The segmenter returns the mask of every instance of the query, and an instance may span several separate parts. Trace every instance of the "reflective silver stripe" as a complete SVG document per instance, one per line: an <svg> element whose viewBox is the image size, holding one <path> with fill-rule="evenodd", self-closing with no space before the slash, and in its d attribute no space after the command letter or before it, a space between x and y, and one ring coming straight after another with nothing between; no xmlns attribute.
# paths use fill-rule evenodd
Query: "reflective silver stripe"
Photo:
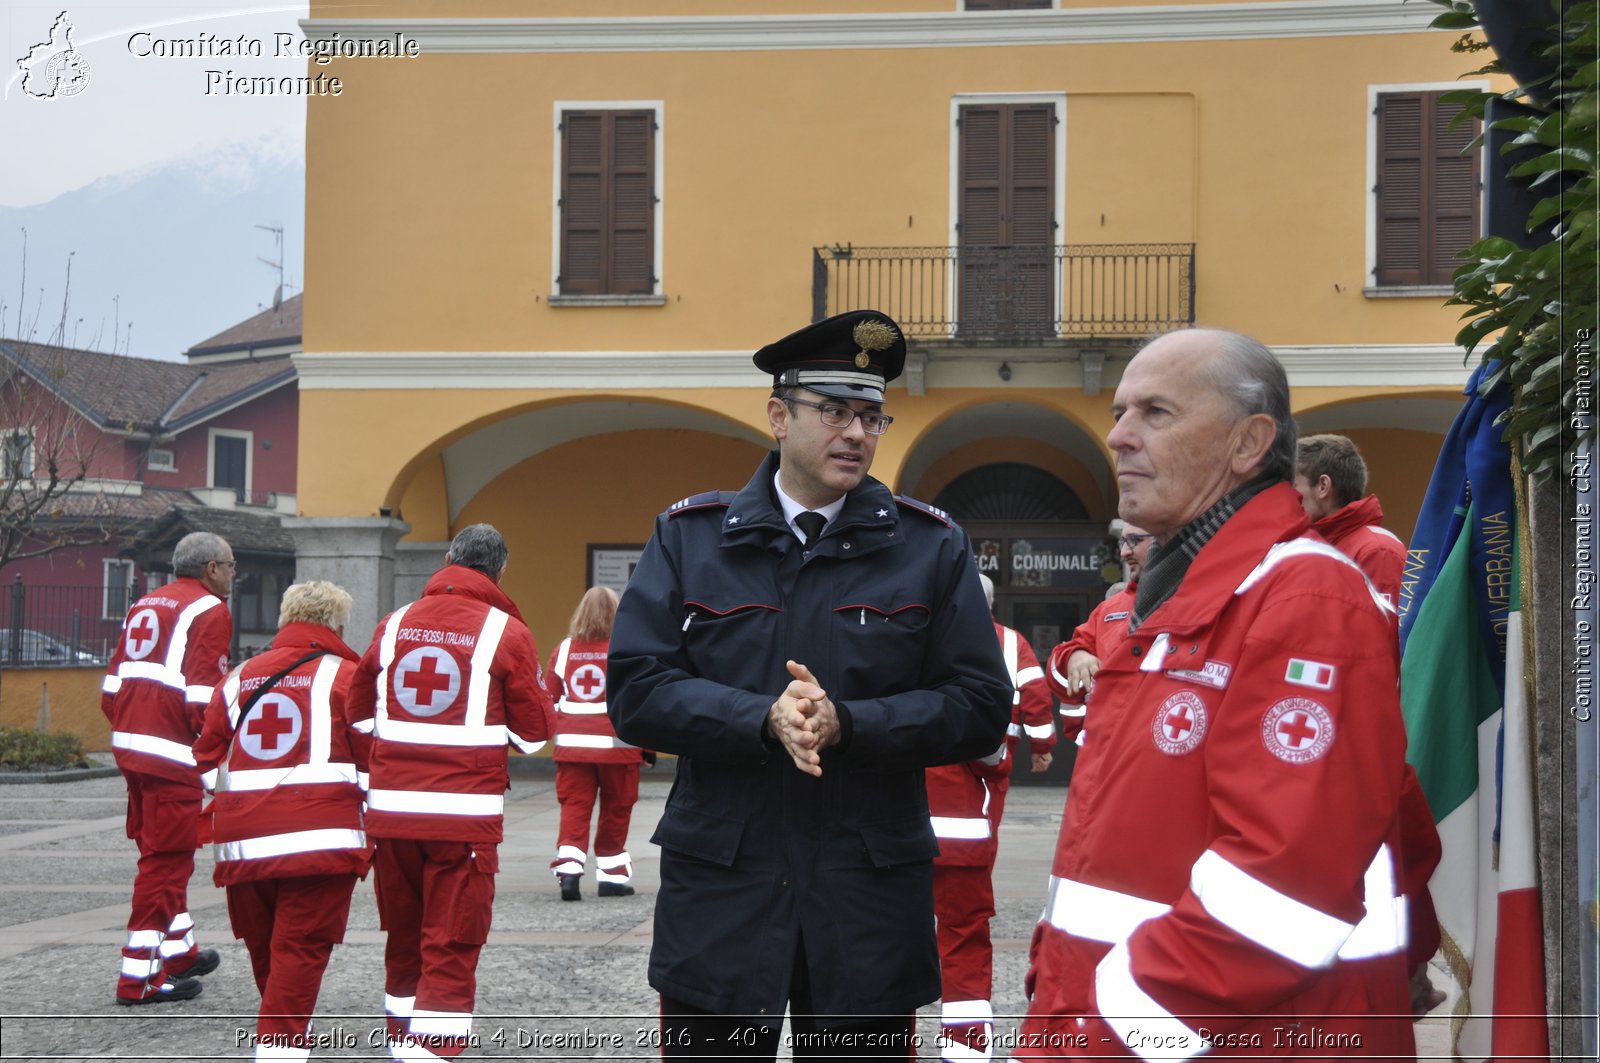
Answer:
<svg viewBox="0 0 1600 1063"><path fill-rule="evenodd" d="M174 689L182 691L187 690L187 683L182 673L172 669L161 663L146 661L124 661L118 668L117 674L121 680L134 679L152 680Z"/></svg>
<svg viewBox="0 0 1600 1063"><path fill-rule="evenodd" d="M351 724L352 729L360 733L369 735L373 733L375 729L375 719L370 718L355 722Z"/></svg>
<svg viewBox="0 0 1600 1063"><path fill-rule="evenodd" d="M224 792L251 792L267 790L280 785L324 784L358 784L356 766L351 763L309 763L295 766L233 771L227 774Z"/></svg>
<svg viewBox="0 0 1600 1063"><path fill-rule="evenodd" d="M613 871L617 869L626 867L631 861L631 855L626 850L614 855L601 857L597 853L595 862L598 869L602 871Z"/></svg>
<svg viewBox="0 0 1600 1063"><path fill-rule="evenodd" d="M339 828L323 828L220 843L216 844L216 859L220 862L268 858L299 853L346 849L365 849L367 844L365 833L359 830Z"/></svg>
<svg viewBox="0 0 1600 1063"><path fill-rule="evenodd" d="M572 639L569 637L563 639L559 645L553 665L553 670L561 681L564 688L566 679L566 668Z"/></svg>
<svg viewBox="0 0 1600 1063"><path fill-rule="evenodd" d="M992 1022L995 1016L991 1002L985 999L975 999L943 1002L941 1009L941 1023L948 1024L971 1022Z"/></svg>
<svg viewBox="0 0 1600 1063"><path fill-rule="evenodd" d="M1146 1060L1186 1060L1205 1054L1211 1046L1141 989L1134 978L1128 946L1125 941L1116 945L1096 966L1095 989L1099 1013L1133 1053Z"/></svg>
<svg viewBox="0 0 1600 1063"><path fill-rule="evenodd" d="M621 748L634 748L619 740L609 736L603 735L571 734L564 733L556 735L555 742L556 747L593 748L598 749Z"/></svg>
<svg viewBox="0 0 1600 1063"><path fill-rule="evenodd" d="M965 818L930 816L930 822L936 837L957 840L982 840L990 837L990 825L988 820L982 817Z"/></svg>
<svg viewBox="0 0 1600 1063"><path fill-rule="evenodd" d="M423 1035L449 1037L468 1037L471 1031L472 1017L470 1012L453 1012L433 1011L419 1008L414 1010L411 1017L410 1032L417 1035Z"/></svg>
<svg viewBox="0 0 1600 1063"><path fill-rule="evenodd" d="M181 674L191 627L197 618L212 608L222 605L222 600L214 595L206 594L191 603L182 610L177 618L167 650L165 665L173 673ZM210 700L208 691L205 700Z"/></svg>
<svg viewBox="0 0 1600 1063"><path fill-rule="evenodd" d="M236 731L240 723L240 718L242 711L239 688L242 678L243 662L230 671L222 684L223 698L228 707L228 717L230 730Z"/></svg>
<svg viewBox="0 0 1600 1063"><path fill-rule="evenodd" d="M410 607L409 604L396 610L389 618L384 627L380 644L379 663L380 667L376 680L376 718L381 720L387 718L388 673L394 662L398 632L405 614Z"/></svg>
<svg viewBox="0 0 1600 1063"><path fill-rule="evenodd" d="M1055 731L1052 723L1037 725L1027 725L1024 729L1026 734L1031 738L1045 739L1053 736Z"/></svg>
<svg viewBox="0 0 1600 1063"><path fill-rule="evenodd" d="M122 684L122 680L120 676L108 673L103 679L101 688L102 692L113 695L120 691Z"/></svg>
<svg viewBox="0 0 1600 1063"><path fill-rule="evenodd" d="M364 791L370 787L370 773L358 770L357 775L357 785Z"/></svg>
<svg viewBox="0 0 1600 1063"><path fill-rule="evenodd" d="M1338 959L1342 961L1359 960L1396 953L1405 949L1408 943L1408 903L1405 897L1396 895L1392 853L1386 844L1381 846L1365 873L1364 890L1366 913L1338 952Z"/></svg>
<svg viewBox="0 0 1600 1063"><path fill-rule="evenodd" d="M581 864L585 861L587 855L585 851L570 845L559 845L557 852L557 859L563 859L574 860Z"/></svg>
<svg viewBox="0 0 1600 1063"><path fill-rule="evenodd" d="M993 1058L991 1048L974 1048L951 1037L940 1037L941 1059L953 1063L985 1063Z"/></svg>
<svg viewBox="0 0 1600 1063"><path fill-rule="evenodd" d="M491 607L479 633L470 664L471 673L464 724L467 728L482 727L486 722L488 700L492 682L490 669L500 641L510 618L507 612Z"/></svg>
<svg viewBox="0 0 1600 1063"><path fill-rule="evenodd" d="M1283 561L1302 556L1318 556L1337 561L1361 573L1371 598L1380 611L1388 615L1395 615L1396 609L1376 589L1360 567L1346 555L1328 543L1305 538L1299 538L1274 545L1256 568L1252 570L1235 590L1235 596L1243 595L1268 575L1273 568Z"/></svg>
<svg viewBox="0 0 1600 1063"><path fill-rule="evenodd" d="M112 748L154 756L194 768L196 764L191 748L181 743L147 735L125 732L112 732Z"/></svg>
<svg viewBox="0 0 1600 1063"><path fill-rule="evenodd" d="M1062 716L1067 717L1086 717L1086 704L1070 705L1066 704L1062 704L1059 711Z"/></svg>
<svg viewBox="0 0 1600 1063"><path fill-rule="evenodd" d="M1021 724L1014 721L1007 726L1007 737L1013 737L1020 738L1023 733Z"/></svg>
<svg viewBox="0 0 1600 1063"><path fill-rule="evenodd" d="M1051 876L1043 920L1056 928L1080 938L1114 944L1126 940L1138 925L1149 919L1159 917L1170 911L1170 905L1069 879Z"/></svg>
<svg viewBox="0 0 1600 1063"><path fill-rule="evenodd" d="M1019 670L1016 675L1016 684L1019 688L1044 678L1044 672L1042 666L1036 664Z"/></svg>
<svg viewBox="0 0 1600 1063"><path fill-rule="evenodd" d="M1160 633L1150 646L1140 666L1140 672L1156 672L1164 670L1171 640L1168 633Z"/></svg>
<svg viewBox="0 0 1600 1063"><path fill-rule="evenodd" d="M984 757L979 758L979 762L992 767L997 765L1004 760L1008 752L1007 743L1003 740L994 752Z"/></svg>
<svg viewBox="0 0 1600 1063"><path fill-rule="evenodd" d="M310 727L308 757L309 763L321 765L328 763L331 753L332 710L330 700L339 667L339 658L332 654L326 654L318 660L310 692Z"/></svg>
<svg viewBox="0 0 1600 1063"><path fill-rule="evenodd" d="M309 1060L311 1051L309 1047L295 1047L288 1045L271 1043L270 1041L258 1041L256 1045L254 1059L260 1063L260 1061L292 1061Z"/></svg>
<svg viewBox="0 0 1600 1063"><path fill-rule="evenodd" d="M190 685L185 688L186 700L191 703L202 704L209 703L215 686L205 685Z"/></svg>
<svg viewBox="0 0 1600 1063"><path fill-rule="evenodd" d="M604 715L607 711L607 702L583 703L575 702L562 698L557 704L558 711L568 715Z"/></svg>
<svg viewBox="0 0 1600 1063"><path fill-rule="evenodd" d="M121 961L121 975L132 978L145 979L163 969L163 962L160 958L148 959L137 959L124 956Z"/></svg>
<svg viewBox="0 0 1600 1063"><path fill-rule="evenodd" d="M386 1013L401 1018L409 1018L414 1008L416 996L399 997L384 993L384 1009Z"/></svg>
<svg viewBox="0 0 1600 1063"><path fill-rule="evenodd" d="M219 774L219 770L214 768L201 774L201 781L203 788L209 791L215 791Z"/></svg>
<svg viewBox="0 0 1600 1063"><path fill-rule="evenodd" d="M1265 949L1307 968L1319 969L1331 966L1337 953L1355 927L1272 888L1209 848L1197 859L1191 873L1190 888L1214 919Z"/></svg>
<svg viewBox="0 0 1600 1063"><path fill-rule="evenodd" d="M141 930L129 932L125 948L129 950L146 950L158 948L164 937L164 932L157 930Z"/></svg>
<svg viewBox="0 0 1600 1063"><path fill-rule="evenodd" d="M372 789L368 791L368 805L372 811L450 815L499 815L503 813L503 794L462 794L445 792Z"/></svg>
<svg viewBox="0 0 1600 1063"><path fill-rule="evenodd" d="M1009 628L1004 628L1001 641L1003 658L1008 676L1011 680L1013 688L1012 705L1020 704L1020 683L1017 676L1018 666L1018 633Z"/></svg>
<svg viewBox="0 0 1600 1063"><path fill-rule="evenodd" d="M543 748L546 743L542 740L536 741L530 741L522 738L507 728L508 741L520 751L525 754L532 754Z"/></svg>
<svg viewBox="0 0 1600 1063"><path fill-rule="evenodd" d="M460 725L423 723L382 717L377 720L373 732L378 739L407 744L436 745L462 747L503 747L507 741L507 728L502 725L471 727Z"/></svg>

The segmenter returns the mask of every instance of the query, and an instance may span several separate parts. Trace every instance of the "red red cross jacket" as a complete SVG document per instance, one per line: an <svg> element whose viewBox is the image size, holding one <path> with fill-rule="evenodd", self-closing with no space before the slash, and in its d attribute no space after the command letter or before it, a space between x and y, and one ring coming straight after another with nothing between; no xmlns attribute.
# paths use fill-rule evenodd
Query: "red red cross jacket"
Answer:
<svg viewBox="0 0 1600 1063"><path fill-rule="evenodd" d="M542 685L536 645L514 604L491 578L463 566L449 565L432 576L422 598L385 617L360 662L347 699L352 727L371 736L367 829L370 836L499 843L503 832L503 795L508 783L506 743L528 754L538 750L548 737L549 698Z"/></svg>
<svg viewBox="0 0 1600 1063"><path fill-rule="evenodd" d="M227 673L233 619L225 602L210 592L198 578L182 577L139 598L130 609L102 686L102 709L112 726L112 743L119 768L196 784L198 777L192 750L214 687Z"/></svg>
<svg viewBox="0 0 1600 1063"><path fill-rule="evenodd" d="M1312 524L1312 529L1357 563L1390 605L1397 605L1406 556L1406 545L1395 535L1382 527L1383 511L1376 495L1370 495L1342 507Z"/></svg>
<svg viewBox="0 0 1600 1063"><path fill-rule="evenodd" d="M607 641L576 641L566 637L559 645L545 674L546 687L554 700L553 757L557 762L638 763L642 760L641 751L617 738L607 715L606 688Z"/></svg>
<svg viewBox="0 0 1600 1063"><path fill-rule="evenodd" d="M1405 739L1397 697L1398 650L1389 613L1348 558L1311 536L1295 490L1278 484L1250 500L1199 552L1177 592L1103 660L1094 700L1108 709L1077 765L1027 982L1032 998L1017 1057L1030 1059L1121 1050L1145 1057L1187 1058L1201 1054L1411 1055L1405 909L1396 881Z"/></svg>
<svg viewBox="0 0 1600 1063"><path fill-rule="evenodd" d="M1030 754L1050 753L1057 744L1052 711L1053 699L1041 666L1029 642L1019 632L996 621L994 625L1008 672L1014 688L1012 721L1008 729L1008 752L1014 756L1016 747L1024 735L1028 740Z"/></svg>
<svg viewBox="0 0 1600 1063"><path fill-rule="evenodd" d="M1137 589L1136 580L1099 604L1085 621L1076 628L1071 639L1056 646L1049 656L1045 674L1050 690L1060 699L1064 739L1080 741L1086 718L1088 696L1085 691L1068 689L1067 668L1071 655L1078 650L1084 650L1103 660L1125 639Z"/></svg>
<svg viewBox="0 0 1600 1063"><path fill-rule="evenodd" d="M216 859L214 882L220 886L267 878L365 873L371 856L362 824L361 797L344 700L358 657L332 630L320 625L293 622L279 630L269 650L245 662L217 688L207 708L204 728L194 750L197 766L217 793L211 806ZM326 653L294 668L241 715L242 705L272 676L317 649Z"/></svg>

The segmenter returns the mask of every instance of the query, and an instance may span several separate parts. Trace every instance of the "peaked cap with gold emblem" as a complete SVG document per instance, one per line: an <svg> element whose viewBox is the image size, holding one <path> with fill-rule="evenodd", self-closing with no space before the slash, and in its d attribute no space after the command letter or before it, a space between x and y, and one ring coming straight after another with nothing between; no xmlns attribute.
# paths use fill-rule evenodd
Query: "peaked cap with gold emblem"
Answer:
<svg viewBox="0 0 1600 1063"><path fill-rule="evenodd" d="M906 342L898 325L888 316L876 310L861 310L838 315L810 325L756 351L753 361L758 368L773 375L773 387L801 387L829 397L883 403L885 384L901 375L906 355Z"/></svg>

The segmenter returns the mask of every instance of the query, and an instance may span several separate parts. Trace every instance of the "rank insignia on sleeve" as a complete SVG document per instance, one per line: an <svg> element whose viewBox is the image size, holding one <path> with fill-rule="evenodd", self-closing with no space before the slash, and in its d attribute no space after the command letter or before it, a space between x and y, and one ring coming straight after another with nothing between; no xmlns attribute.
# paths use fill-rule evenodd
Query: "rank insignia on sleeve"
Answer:
<svg viewBox="0 0 1600 1063"><path fill-rule="evenodd" d="M1329 690L1333 687L1337 670L1334 666L1321 662L1292 658L1288 662L1284 682L1320 690Z"/></svg>

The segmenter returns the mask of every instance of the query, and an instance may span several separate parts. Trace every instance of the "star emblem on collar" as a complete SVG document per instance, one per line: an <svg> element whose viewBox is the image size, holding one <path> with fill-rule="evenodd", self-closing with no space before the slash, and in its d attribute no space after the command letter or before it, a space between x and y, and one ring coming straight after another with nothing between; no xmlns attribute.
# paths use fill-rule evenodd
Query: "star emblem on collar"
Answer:
<svg viewBox="0 0 1600 1063"><path fill-rule="evenodd" d="M737 515L729 517L727 523L731 525L737 524L741 521L741 517Z"/></svg>
<svg viewBox="0 0 1600 1063"><path fill-rule="evenodd" d="M876 513L876 517L884 517L888 516L888 509L880 508Z"/></svg>

